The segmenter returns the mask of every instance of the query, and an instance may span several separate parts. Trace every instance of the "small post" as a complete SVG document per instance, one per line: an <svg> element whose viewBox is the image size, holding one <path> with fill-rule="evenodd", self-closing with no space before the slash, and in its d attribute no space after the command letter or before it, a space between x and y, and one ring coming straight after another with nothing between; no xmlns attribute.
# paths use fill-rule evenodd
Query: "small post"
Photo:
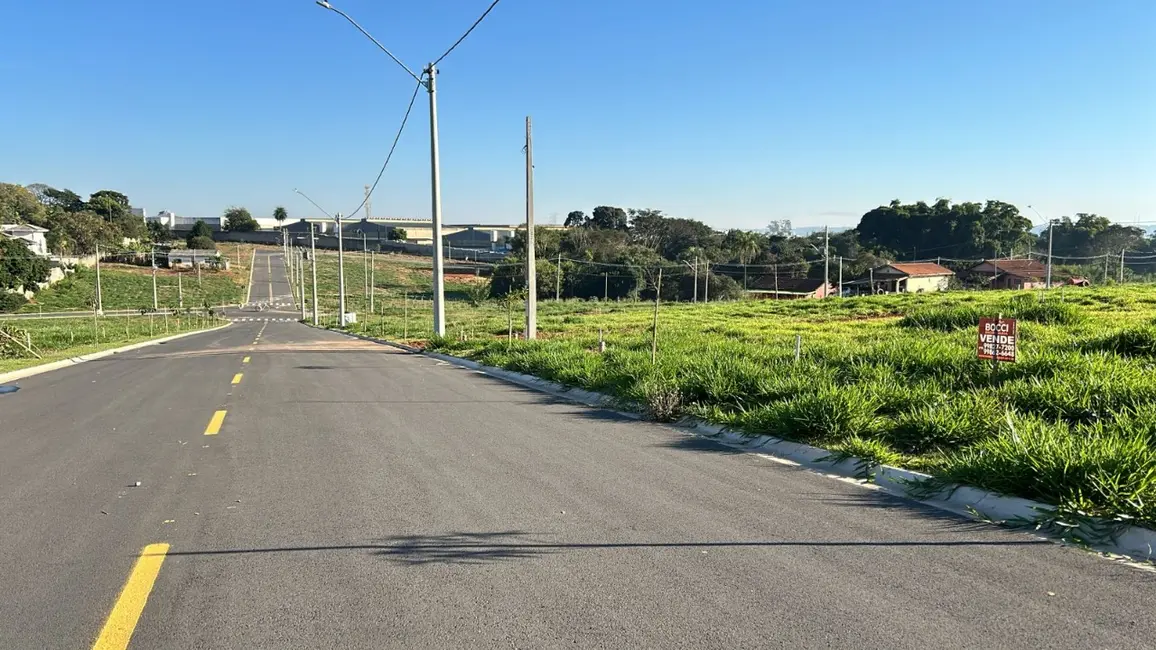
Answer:
<svg viewBox="0 0 1156 650"><path fill-rule="evenodd" d="M606 349L606 343L604 339L604 333L602 328L600 328L599 331L598 348L600 353L604 353Z"/></svg>
<svg viewBox="0 0 1156 650"><path fill-rule="evenodd" d="M513 337L513 320L512 316L513 312L513 300L507 295L508 329L508 334L507 338L508 346L512 343Z"/></svg>
<svg viewBox="0 0 1156 650"><path fill-rule="evenodd" d="M802 339L801 334L796 334L795 347L795 362L799 362L801 359L801 341Z"/></svg>
<svg viewBox="0 0 1156 650"><path fill-rule="evenodd" d="M183 274L178 272L178 308L183 309L183 285L182 280Z"/></svg>
<svg viewBox="0 0 1156 650"><path fill-rule="evenodd" d="M662 268L659 269L656 285L656 292L654 304L654 309L652 335L652 363L656 363L657 357L657 348L658 344L657 339L659 308L662 280Z"/></svg>
<svg viewBox="0 0 1156 650"><path fill-rule="evenodd" d="M608 301L608 273L604 273L604 302Z"/></svg>

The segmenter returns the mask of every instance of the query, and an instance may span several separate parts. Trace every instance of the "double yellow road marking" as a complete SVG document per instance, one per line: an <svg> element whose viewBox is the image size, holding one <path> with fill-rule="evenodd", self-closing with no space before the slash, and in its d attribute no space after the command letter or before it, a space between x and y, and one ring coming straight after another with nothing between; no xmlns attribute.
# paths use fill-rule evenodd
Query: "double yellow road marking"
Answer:
<svg viewBox="0 0 1156 650"><path fill-rule="evenodd" d="M170 546L166 543L149 544L143 549L128 578L94 645L92 650L123 650L127 648Z"/></svg>

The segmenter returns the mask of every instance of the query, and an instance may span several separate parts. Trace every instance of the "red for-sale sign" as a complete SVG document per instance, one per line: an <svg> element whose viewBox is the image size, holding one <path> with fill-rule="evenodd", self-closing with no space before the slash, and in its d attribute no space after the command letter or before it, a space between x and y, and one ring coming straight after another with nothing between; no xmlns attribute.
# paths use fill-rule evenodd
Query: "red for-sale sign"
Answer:
<svg viewBox="0 0 1156 650"><path fill-rule="evenodd" d="M1016 362L1017 341L1016 320L1011 318L981 318L979 323L978 346L978 358L1003 362Z"/></svg>

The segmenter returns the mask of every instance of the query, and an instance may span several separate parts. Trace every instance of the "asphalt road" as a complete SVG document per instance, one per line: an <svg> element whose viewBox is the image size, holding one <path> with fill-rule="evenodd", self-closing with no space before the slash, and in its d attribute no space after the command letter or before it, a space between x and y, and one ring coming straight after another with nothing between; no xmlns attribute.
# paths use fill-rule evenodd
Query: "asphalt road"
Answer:
<svg viewBox="0 0 1156 650"><path fill-rule="evenodd" d="M293 323L245 321L221 330L29 378L16 393L0 394L0 577L0 648L92 648L110 618L129 622L133 648L1019 648L1144 648L1156 644L1156 575L1023 535L975 523L756 456L736 453L665 428L545 396L433 360ZM225 411L217 435L204 435L217 411ZM137 565L146 545L169 543L166 555L154 550Z"/></svg>

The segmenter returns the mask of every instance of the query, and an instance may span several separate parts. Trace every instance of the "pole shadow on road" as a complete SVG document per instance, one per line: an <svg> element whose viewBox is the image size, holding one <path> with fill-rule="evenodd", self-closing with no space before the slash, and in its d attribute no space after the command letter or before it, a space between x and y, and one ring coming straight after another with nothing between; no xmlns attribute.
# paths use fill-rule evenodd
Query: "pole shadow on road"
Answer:
<svg viewBox="0 0 1156 650"><path fill-rule="evenodd" d="M544 534L521 531L500 531L496 532L454 532L439 534L393 536L372 544L256 548L244 549L170 551L167 556L212 556L349 551L368 551L373 555L406 565L451 564L478 564L526 559L566 552L601 551L663 551L684 549L749 550L798 547L857 547L885 549L899 547L932 547L1021 546L1048 544L1044 540L1024 539L933 540L793 540L653 542L554 542L541 540Z"/></svg>

